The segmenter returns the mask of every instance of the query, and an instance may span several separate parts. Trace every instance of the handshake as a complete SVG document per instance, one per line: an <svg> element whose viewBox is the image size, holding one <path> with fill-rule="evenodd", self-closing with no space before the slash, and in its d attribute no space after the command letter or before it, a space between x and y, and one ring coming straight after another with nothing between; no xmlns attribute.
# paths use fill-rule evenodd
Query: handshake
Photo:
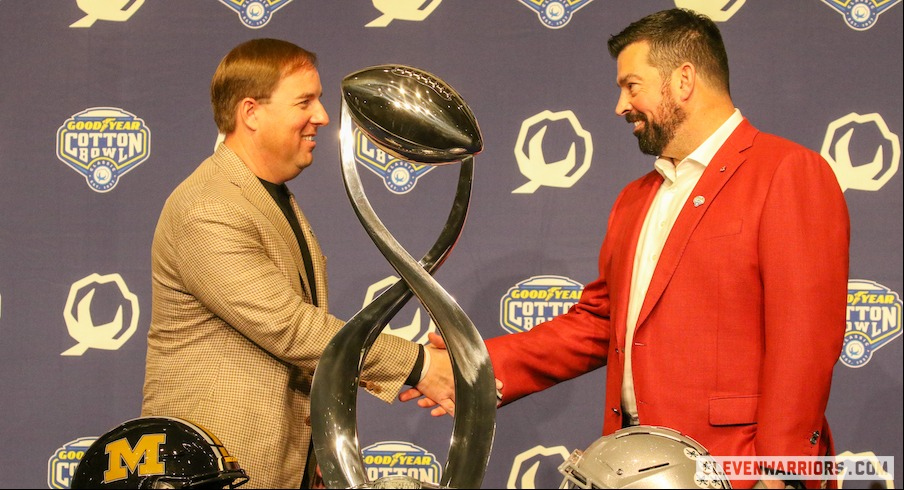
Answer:
<svg viewBox="0 0 904 490"><path fill-rule="evenodd" d="M431 409L431 415L437 417L447 415L454 416L455 402L454 377L450 358L443 339L439 334L430 332L428 336L430 344L425 347L425 358L426 372L417 385L399 394L399 401L406 402L416 399L418 406ZM497 407L501 405L503 384L500 380L495 379L496 389Z"/></svg>

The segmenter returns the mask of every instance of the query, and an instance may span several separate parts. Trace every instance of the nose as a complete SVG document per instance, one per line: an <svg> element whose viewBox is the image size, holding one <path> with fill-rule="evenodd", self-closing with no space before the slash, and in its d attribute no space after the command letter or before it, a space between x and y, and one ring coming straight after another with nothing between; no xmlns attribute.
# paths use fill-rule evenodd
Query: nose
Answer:
<svg viewBox="0 0 904 490"><path fill-rule="evenodd" d="M615 107L615 113L619 116L623 116L630 112L632 107L624 91L622 91L619 96L619 98Z"/></svg>
<svg viewBox="0 0 904 490"><path fill-rule="evenodd" d="M319 126L326 126L329 124L330 120L329 116L322 104L318 100L318 107L314 115L311 119L312 123Z"/></svg>

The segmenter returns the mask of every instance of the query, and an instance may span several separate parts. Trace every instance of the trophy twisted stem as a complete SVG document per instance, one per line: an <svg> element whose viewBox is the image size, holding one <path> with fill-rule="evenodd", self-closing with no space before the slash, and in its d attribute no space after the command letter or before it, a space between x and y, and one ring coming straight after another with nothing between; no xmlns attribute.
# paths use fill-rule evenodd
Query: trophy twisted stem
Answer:
<svg viewBox="0 0 904 490"><path fill-rule="evenodd" d="M324 353L315 373L312 385L312 426L315 452L326 484L331 488L353 488L369 484L357 436L356 400L360 375L368 350L388 322L415 293L444 338L451 359L455 384L456 413L447 461L440 486L450 488L479 488L485 473L495 431L495 383L489 356L477 329L457 303L431 276L442 263L459 237L466 217L473 177L473 156L464 157L453 207L441 234L429 252L417 263L382 224L366 197L355 163L353 126L346 106L343 101L340 142L343 177L347 192L359 219L374 243L403 279L357 313L331 341Z"/></svg>

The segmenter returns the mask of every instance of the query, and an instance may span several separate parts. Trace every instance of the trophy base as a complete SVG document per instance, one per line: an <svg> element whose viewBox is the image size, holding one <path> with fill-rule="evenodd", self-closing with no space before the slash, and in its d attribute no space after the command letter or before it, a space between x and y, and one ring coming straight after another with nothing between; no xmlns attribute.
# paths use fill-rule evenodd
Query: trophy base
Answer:
<svg viewBox="0 0 904 490"><path fill-rule="evenodd" d="M442 487L432 483L423 482L408 476L400 475L387 476L374 481L366 483L362 485L354 487L360 489L440 489L449 487Z"/></svg>

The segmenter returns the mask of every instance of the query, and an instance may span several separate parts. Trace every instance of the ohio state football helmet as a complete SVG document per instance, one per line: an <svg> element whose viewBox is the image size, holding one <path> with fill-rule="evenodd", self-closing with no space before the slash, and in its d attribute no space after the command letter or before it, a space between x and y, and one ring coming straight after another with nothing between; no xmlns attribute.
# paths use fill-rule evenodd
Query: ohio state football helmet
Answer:
<svg viewBox="0 0 904 490"><path fill-rule="evenodd" d="M610 435L599 438L584 451L577 450L559 467L559 471L566 477L559 488L636 488L683 489L703 488L708 489L731 489L730 482L704 447L689 437L669 428L650 426L634 426L619 430Z"/></svg>

